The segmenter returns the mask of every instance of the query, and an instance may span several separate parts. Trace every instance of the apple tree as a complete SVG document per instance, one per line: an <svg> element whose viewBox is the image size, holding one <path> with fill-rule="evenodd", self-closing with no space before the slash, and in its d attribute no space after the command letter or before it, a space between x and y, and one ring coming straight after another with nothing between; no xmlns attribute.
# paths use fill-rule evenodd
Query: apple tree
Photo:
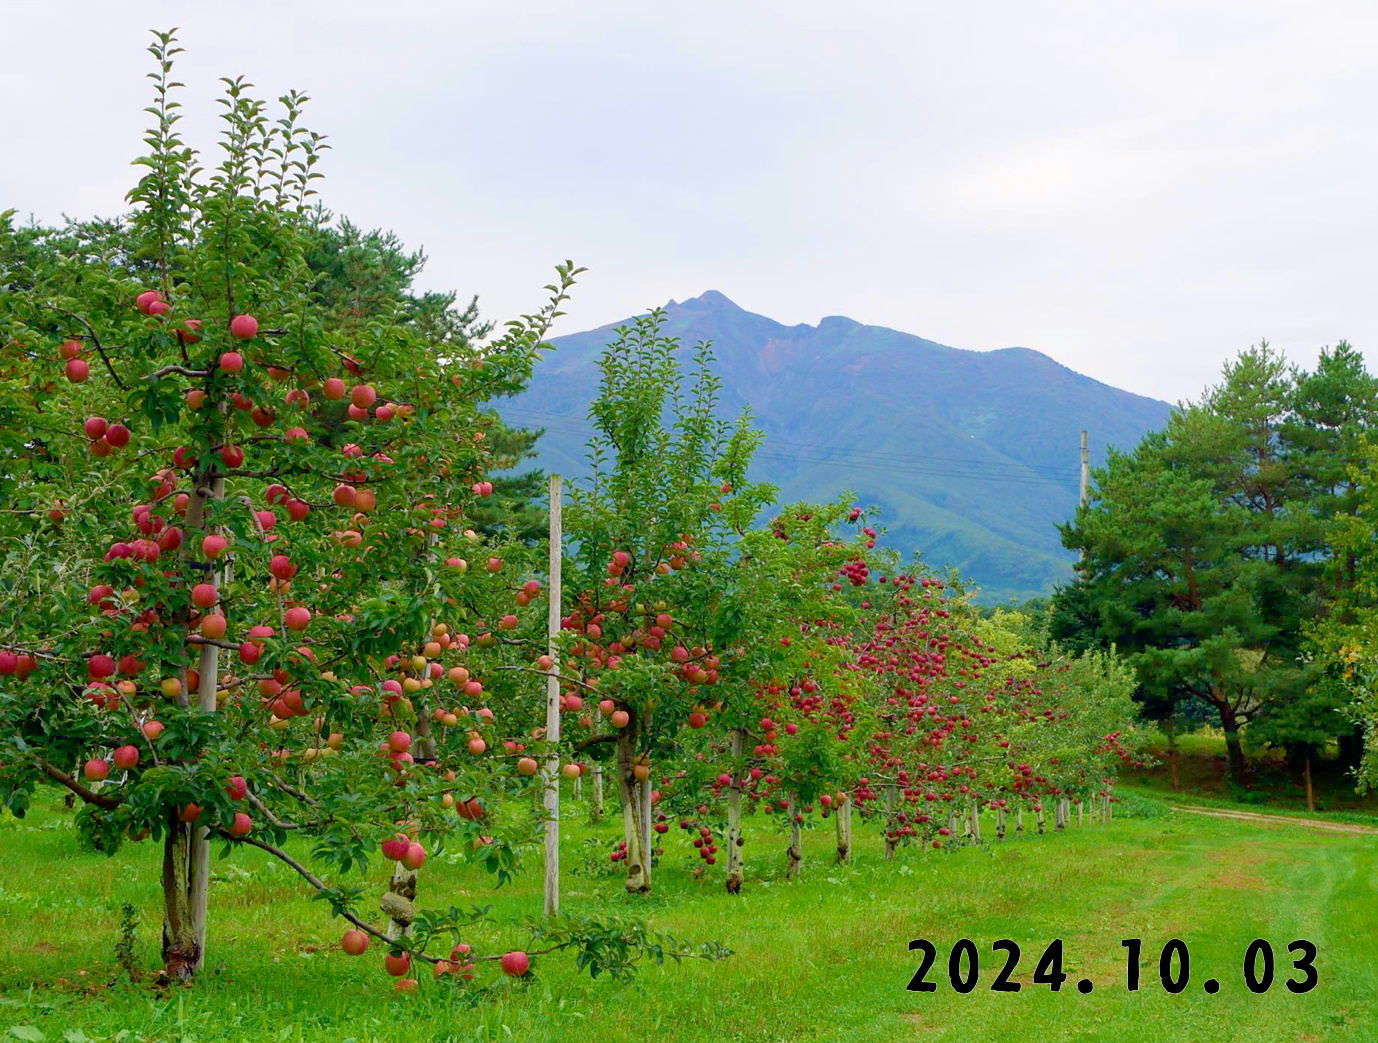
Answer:
<svg viewBox="0 0 1378 1043"><path fill-rule="evenodd" d="M0 532L0 794L21 815L38 783L58 783L74 796L83 834L108 852L127 839L163 845L164 962L170 978L188 980L203 960L211 841L257 846L288 863L359 929L394 944L393 959L409 958L416 870L436 844L461 844L503 875L536 816L505 813L501 795L525 784L500 745L489 696L522 676L497 672L539 628L541 587L520 541L479 535L466 520L490 491L487 399L521 387L577 270L562 264L545 308L512 323L487 351L451 334L464 323L436 321L386 293L365 308L338 308L309 261L319 234L311 203L325 141L301 123L302 95L286 94L276 120L242 80L226 80L220 160L211 167L180 137L171 34L157 34L154 105L130 218L48 234L0 221L0 379L4 387ZM397 865L380 930L356 912L360 893L322 879L361 866L380 850Z"/></svg>

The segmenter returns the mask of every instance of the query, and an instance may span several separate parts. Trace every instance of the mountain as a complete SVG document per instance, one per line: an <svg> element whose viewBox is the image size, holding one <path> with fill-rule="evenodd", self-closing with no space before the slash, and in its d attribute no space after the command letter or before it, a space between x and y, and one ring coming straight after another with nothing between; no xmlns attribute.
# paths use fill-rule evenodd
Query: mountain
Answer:
<svg viewBox="0 0 1378 1043"><path fill-rule="evenodd" d="M1055 525L1071 517L1078 497L1080 429L1089 430L1092 465L1102 462L1108 445L1131 449L1143 434L1166 423L1170 404L1116 389L1077 373L1035 350L1018 347L982 352L952 348L913 335L832 315L813 325L788 326L741 308L718 291L666 305L664 333L679 337L686 351L699 341L711 341L723 383L722 413L735 418L748 403L766 437L751 478L780 486L780 501L821 501L851 490L862 505L878 505L886 543L907 555L918 549L932 566L954 566L982 588L981 600L990 603L1047 593L1054 583L1071 575L1072 555L1061 547ZM598 356L623 322L553 339L554 350L540 361L529 389L499 408L503 416L515 425L544 428L537 465L573 478L586 473L584 444L591 432L585 413L599 386Z"/></svg>

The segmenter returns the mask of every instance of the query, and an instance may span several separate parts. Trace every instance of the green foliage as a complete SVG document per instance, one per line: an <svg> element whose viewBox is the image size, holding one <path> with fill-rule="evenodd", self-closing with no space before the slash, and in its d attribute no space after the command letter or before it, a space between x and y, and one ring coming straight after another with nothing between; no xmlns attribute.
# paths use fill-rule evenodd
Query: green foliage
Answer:
<svg viewBox="0 0 1378 1043"><path fill-rule="evenodd" d="M164 842L170 867L185 863L202 826L217 840L279 853L287 836L309 836L316 873L353 873L407 820L433 854L460 842L502 880L509 878L535 819L493 808L481 826L445 807L445 800L497 798L518 788L494 732L524 734L533 718L518 672L545 613L532 607L502 642L493 633L534 559L531 547L470 527L492 457L484 403L523 387L578 270L562 264L541 310L508 323L492 344L477 345L488 330L452 296L412 292L422 259L385 235L334 224L313 200L325 141L302 124L303 95L285 94L275 115L242 78L223 81L221 158L210 166L181 139L172 34L156 34L153 117L128 218L48 229L17 227L10 212L0 222L0 584L0 795L19 814L39 781L61 783L85 805L76 817L88 844L111 855L126 841ZM338 912L352 908L360 893L296 867ZM89 417L128 428L128 442L83 430ZM171 871L164 878L169 923L185 922ZM492 556L501 570L467 569L461 554ZM109 767L114 749L138 751L133 767ZM226 792L232 775L247 780L247 796ZM106 779L82 771L88 760L105 763ZM213 584L214 610L193 597ZM380 757L394 731L409 741ZM208 537L225 539L219 554L205 550Z"/></svg>
<svg viewBox="0 0 1378 1043"><path fill-rule="evenodd" d="M1246 724L1258 738L1292 749L1316 749L1346 729L1335 710L1345 701L1323 656L1317 656L1307 634L1327 632L1326 614L1356 585L1354 560L1336 549L1358 513L1363 494L1349 474L1378 401L1378 386L1348 344L1323 353L1314 374L1291 368L1267 344L1241 353L1200 403L1177 408L1164 431L1148 436L1131 454L1114 453L1096 476L1091 501L1063 531L1066 546L1087 552L1078 583L1059 589L1048 621L1053 634L1076 643L1113 643L1130 657L1142 684L1141 696L1153 716L1169 717L1181 700L1198 699L1214 707L1227 734L1235 780L1243 782L1244 761L1237 731Z"/></svg>

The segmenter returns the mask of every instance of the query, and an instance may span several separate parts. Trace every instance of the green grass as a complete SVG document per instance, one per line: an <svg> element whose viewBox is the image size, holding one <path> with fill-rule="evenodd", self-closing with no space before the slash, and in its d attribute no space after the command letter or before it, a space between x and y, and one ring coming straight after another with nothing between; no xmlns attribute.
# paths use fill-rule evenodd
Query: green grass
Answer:
<svg viewBox="0 0 1378 1043"><path fill-rule="evenodd" d="M1372 1041L1378 982L1371 963L1378 853L1369 839L1161 813L1161 806L1141 798L1126 805L1150 816L946 852L909 848L887 864L871 831L858 823L859 856L850 868L828 864L831 830L806 831L806 877L784 881L782 843L763 821L749 837L748 886L739 898L725 895L719 879L692 879L683 841L672 836L650 900L625 899L614 876L566 874L565 907L569 912L643 911L655 927L692 940L719 939L737 952L729 961L645 969L633 987L576 975L566 956L543 957L527 985L512 983L499 1002L465 1010L423 976L420 995L394 998L376 947L354 959L337 949L341 926L305 896L290 873L249 849L220 864L213 888L208 967L194 987L165 990L120 981L114 957L122 902L143 910L135 957L144 968L157 965L157 852L151 847L129 848L112 858L79 852L68 821L56 806L0 824L0 1039L10 1026L34 1026L50 1039L231 1041L283 1040L428 1041L477 1039L612 1043L658 1041L1025 1041ZM539 865L497 893L477 871L436 858L427 862L422 892L438 904L493 903L497 923L470 939L489 953L522 943L519 919L539 909ZM1243 952L1254 937L1268 938L1280 956L1278 981L1267 995L1250 995L1239 977ZM1156 952L1172 936L1190 944L1193 983L1182 995L1167 995L1156 983ZM1317 943L1320 985L1306 996L1287 992L1285 945L1300 937ZM945 980L946 952L961 937L976 941L983 963L977 991L958 995ZM1038 955L1054 937L1064 939L1069 980L1058 994L1028 984ZM1014 938L1023 950L1017 995L989 992L997 961L989 946L999 938ZM906 943L921 936L939 945L935 994L904 991L916 964ZM1127 993L1121 938L1145 939L1144 988ZM571 824L565 864L578 869L588 853L589 828ZM1219 995L1208 996L1199 984L1211 975L1223 982ZM1089 996L1074 988L1082 976L1095 983Z"/></svg>
<svg viewBox="0 0 1378 1043"><path fill-rule="evenodd" d="M1158 732L1150 751L1158 763L1148 771L1126 773L1121 782L1178 801L1274 812L1307 813L1302 775L1288 767L1281 753L1258 744L1251 744L1246 733L1241 737L1250 772L1247 788L1241 789L1230 781L1223 733L1213 729L1206 729L1177 737L1180 789L1172 789L1166 735ZM1354 776L1337 758L1334 747L1313 762L1312 772L1317 811L1337 820L1371 823L1378 819L1378 793L1357 794Z"/></svg>

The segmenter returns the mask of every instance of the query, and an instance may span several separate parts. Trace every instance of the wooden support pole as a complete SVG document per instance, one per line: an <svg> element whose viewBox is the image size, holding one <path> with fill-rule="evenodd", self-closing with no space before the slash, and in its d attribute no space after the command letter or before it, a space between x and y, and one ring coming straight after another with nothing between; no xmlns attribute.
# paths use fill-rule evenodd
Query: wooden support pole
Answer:
<svg viewBox="0 0 1378 1043"><path fill-rule="evenodd" d="M557 744L560 739L560 707L559 662L557 642L561 621L562 518L561 507L561 477L552 473L549 484L549 531L548 652L553 662L547 676L546 695L546 740ZM552 752L545 765L544 776L545 839L544 864L544 912L551 918L559 913L560 765L558 753Z"/></svg>

